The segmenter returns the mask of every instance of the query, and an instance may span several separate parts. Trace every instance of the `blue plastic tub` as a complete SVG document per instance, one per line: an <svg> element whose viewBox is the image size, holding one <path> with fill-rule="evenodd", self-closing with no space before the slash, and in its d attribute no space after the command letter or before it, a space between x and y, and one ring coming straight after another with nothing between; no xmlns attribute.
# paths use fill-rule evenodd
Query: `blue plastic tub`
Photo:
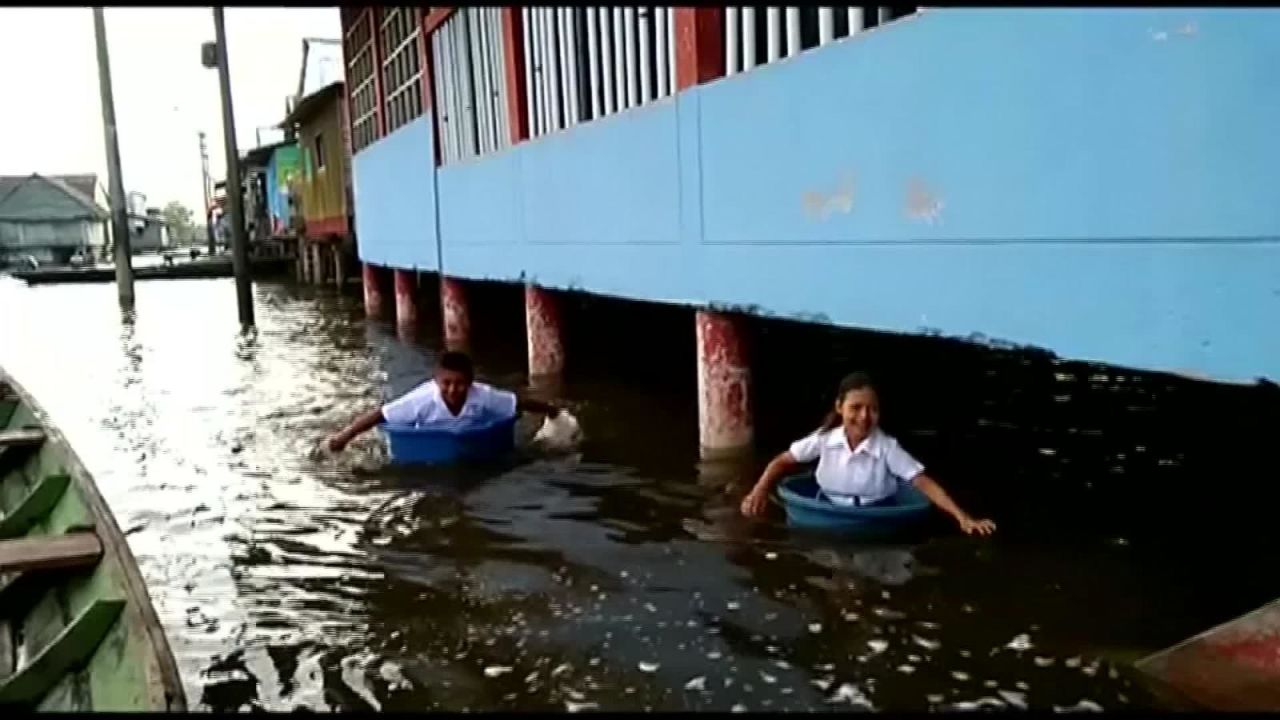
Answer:
<svg viewBox="0 0 1280 720"><path fill-rule="evenodd" d="M778 494L787 516L789 527L871 536L889 535L915 528L930 514L931 504L927 497L912 485L900 482L898 492L886 502L866 507L848 507L836 505L825 499L819 499L817 495L819 487L812 472L787 477L780 483Z"/></svg>
<svg viewBox="0 0 1280 720"><path fill-rule="evenodd" d="M514 448L516 417L483 427L464 430L402 426L382 424L378 427L385 436L391 462L398 464L420 463L435 464L444 464L462 461L491 459L511 452Z"/></svg>

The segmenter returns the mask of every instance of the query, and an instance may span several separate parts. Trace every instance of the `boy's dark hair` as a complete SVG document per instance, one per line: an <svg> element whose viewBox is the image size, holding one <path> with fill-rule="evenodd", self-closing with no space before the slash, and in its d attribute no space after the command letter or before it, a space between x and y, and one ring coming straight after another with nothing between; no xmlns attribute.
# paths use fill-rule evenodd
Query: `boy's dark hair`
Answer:
<svg viewBox="0 0 1280 720"><path fill-rule="evenodd" d="M843 377L838 387L835 400L838 404L849 393L856 390L868 389L877 392L871 377L866 372L856 371ZM826 414L820 427L822 431L832 430L840 425L842 421L838 413L831 409Z"/></svg>
<svg viewBox="0 0 1280 720"><path fill-rule="evenodd" d="M469 381L474 379L474 369L472 360L466 353L459 351L447 351L441 355L437 364L438 368L458 372L464 375Z"/></svg>

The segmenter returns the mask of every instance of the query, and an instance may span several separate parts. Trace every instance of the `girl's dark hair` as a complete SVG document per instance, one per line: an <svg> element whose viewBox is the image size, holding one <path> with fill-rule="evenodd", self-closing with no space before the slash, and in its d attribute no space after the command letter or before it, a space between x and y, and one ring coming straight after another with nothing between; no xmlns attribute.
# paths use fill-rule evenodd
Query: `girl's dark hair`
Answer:
<svg viewBox="0 0 1280 720"><path fill-rule="evenodd" d="M861 371L856 371L845 376L839 384L835 399L838 404L849 393L856 390L867 389L875 391L876 389L869 375ZM828 431L840 426L842 421L840 415L833 409L827 412L819 429L821 431Z"/></svg>

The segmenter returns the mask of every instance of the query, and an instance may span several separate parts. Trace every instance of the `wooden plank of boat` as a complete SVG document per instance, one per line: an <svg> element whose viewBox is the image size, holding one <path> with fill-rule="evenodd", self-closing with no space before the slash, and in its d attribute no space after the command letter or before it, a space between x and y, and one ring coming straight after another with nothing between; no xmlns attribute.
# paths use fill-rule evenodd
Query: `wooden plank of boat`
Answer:
<svg viewBox="0 0 1280 720"><path fill-rule="evenodd" d="M0 449L34 447L41 445L46 439L46 433L41 428L17 428L19 429L0 430Z"/></svg>
<svg viewBox="0 0 1280 720"><path fill-rule="evenodd" d="M32 536L0 541L0 572L6 572L90 566L98 562L103 553L103 546L95 532L73 532L54 536Z"/></svg>

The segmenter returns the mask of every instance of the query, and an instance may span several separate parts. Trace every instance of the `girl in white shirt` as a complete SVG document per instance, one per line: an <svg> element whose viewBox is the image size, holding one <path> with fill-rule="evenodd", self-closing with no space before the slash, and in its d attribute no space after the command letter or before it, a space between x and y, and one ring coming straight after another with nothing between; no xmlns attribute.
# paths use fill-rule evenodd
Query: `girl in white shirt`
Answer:
<svg viewBox="0 0 1280 720"><path fill-rule="evenodd" d="M895 494L899 480L910 482L936 505L954 518L965 533L987 535L995 530L995 523L986 519L976 520L959 508L942 487L924 472L924 466L904 450L897 441L879 428L878 396L868 377L862 373L854 373L845 377L840 384L834 408L817 431L793 443L790 448L773 459L741 504L742 514L751 517L762 515L774 486L780 479L794 472L799 465L817 461L815 476L820 489L819 497L838 505L851 506L874 505L888 500Z"/></svg>

